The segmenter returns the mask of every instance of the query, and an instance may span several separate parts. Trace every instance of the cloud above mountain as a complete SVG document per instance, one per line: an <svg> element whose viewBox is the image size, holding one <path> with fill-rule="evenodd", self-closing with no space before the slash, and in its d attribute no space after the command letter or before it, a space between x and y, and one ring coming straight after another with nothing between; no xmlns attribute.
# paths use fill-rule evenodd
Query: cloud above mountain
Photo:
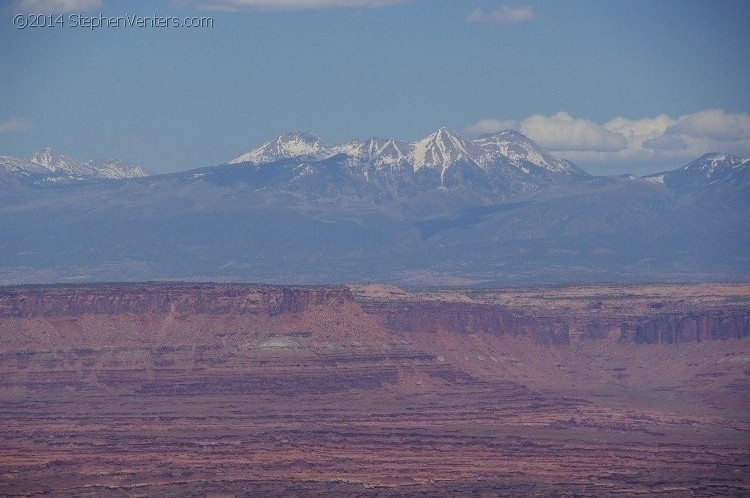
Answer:
<svg viewBox="0 0 750 498"><path fill-rule="evenodd" d="M251 10L306 10L332 8L376 8L393 6L405 3L409 0L172 0L172 6L187 6L205 9L232 12Z"/></svg>
<svg viewBox="0 0 750 498"><path fill-rule="evenodd" d="M466 16L466 22L502 25L518 24L529 21L536 17L536 12L532 6L514 6L502 5L492 10L486 11L481 8L476 8Z"/></svg>
<svg viewBox="0 0 750 498"><path fill-rule="evenodd" d="M536 115L517 121L494 118L485 118L467 127L467 131L474 133L490 133L509 128L515 129L535 140L546 149L562 154L565 158L585 164L598 164L605 168L614 165L630 164L636 167L657 165L661 162L688 159L713 151L722 151L744 156L750 155L750 114L719 109L707 109L673 118L665 114L637 119L616 117L602 124L561 111L551 116Z"/></svg>
<svg viewBox="0 0 750 498"><path fill-rule="evenodd" d="M721 109L708 109L687 116L683 116L673 125L666 130L668 134L682 134L693 137L706 137L721 141L734 141L746 139L750 139L750 114L744 113L727 113Z"/></svg>
<svg viewBox="0 0 750 498"><path fill-rule="evenodd" d="M566 112L560 112L552 116L534 115L524 120L521 124L521 132L537 141L544 148L556 151L584 151L613 152L622 150L627 147L627 140L623 135L611 131L606 128L586 119L575 118Z"/></svg>
<svg viewBox="0 0 750 498"><path fill-rule="evenodd" d="M4 120L0 121L0 134L11 133L19 133L28 131L33 128L33 122L27 118L21 117L11 117Z"/></svg>

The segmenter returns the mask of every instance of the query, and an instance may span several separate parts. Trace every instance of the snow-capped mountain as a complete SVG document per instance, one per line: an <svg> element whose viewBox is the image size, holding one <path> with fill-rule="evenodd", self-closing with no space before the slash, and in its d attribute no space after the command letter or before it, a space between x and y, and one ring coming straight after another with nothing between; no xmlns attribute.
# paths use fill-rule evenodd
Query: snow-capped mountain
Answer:
<svg viewBox="0 0 750 498"><path fill-rule="evenodd" d="M258 166L284 159L298 160L299 172L315 171L314 163L326 160L326 166L337 154L349 158L341 162L341 168L346 169L348 177L352 180L358 176L365 181L374 181L381 186L387 185L390 191L410 191L434 188L455 188L466 187L494 192L504 195L515 192L535 190L541 186L586 176L584 172L568 161L554 157L522 134L509 130L471 141L444 127L419 140L409 143L402 140L374 138L364 141L357 140L328 147L317 135L301 132L286 133L231 160L230 164L250 164Z"/></svg>
<svg viewBox="0 0 750 498"><path fill-rule="evenodd" d="M19 158L12 156L0 156L0 171L3 171L20 175L36 174L49 172L49 170L42 165L32 162L26 158Z"/></svg>
<svg viewBox="0 0 750 498"><path fill-rule="evenodd" d="M92 167L85 163L80 163L72 159L54 152L49 147L42 151L34 154L29 159L30 162L41 167L48 172L60 176L87 177L96 176L96 170Z"/></svg>
<svg viewBox="0 0 750 498"><path fill-rule="evenodd" d="M30 179L36 182L67 182L79 180L98 179L123 179L149 176L151 173L146 169L117 160L91 160L84 162L79 162L66 156L55 153L49 147L42 151L34 154L27 158L19 158L11 156L0 156L0 169L22 178Z"/></svg>
<svg viewBox="0 0 750 498"><path fill-rule="evenodd" d="M711 154L662 175L663 187L630 176L586 177L571 165L572 174L522 135L506 132L469 141L444 129L411 144L389 139L370 139L326 148L304 149L302 155L265 164L224 164L154 176L145 181L77 180L86 173L112 178L120 169L117 164L79 163L48 151L31 158L2 158L0 166L0 271L6 277L28 282L30 272L42 280L72 280L88 274L93 279L244 279L369 281L384 273L422 286L424 275L445 275L443 282L455 284L457 276L483 282L511 284L530 278L549 283L550 274L564 283L593 276L608 282L614 274L630 280L693 279L697 268L706 268L705 279L719 279L748 274L747 235L750 231L750 163L727 155ZM56 274L63 265L71 269L69 273Z"/></svg>
<svg viewBox="0 0 750 498"><path fill-rule="evenodd" d="M81 165L92 168L96 173L96 177L110 179L121 179L136 178L150 176L151 172L139 166L133 165L120 160L91 160Z"/></svg>
<svg viewBox="0 0 750 498"><path fill-rule="evenodd" d="M265 143L258 147L249 150L229 161L230 164L249 163L257 165L274 162L282 159L299 158L314 160L324 159L332 155L325 142L312 133L298 131L283 134L275 139Z"/></svg>
<svg viewBox="0 0 750 498"><path fill-rule="evenodd" d="M448 169L458 163L475 162L473 158L477 156L478 152L472 144L456 133L441 127L438 131L418 141L411 144L410 156L415 172L423 168L437 169L443 178Z"/></svg>
<svg viewBox="0 0 750 498"><path fill-rule="evenodd" d="M532 140L518 132L511 130L506 130L498 133L484 135L471 142L479 151L472 157L482 167L490 167L503 158L507 159L509 163L529 174L529 167L537 167L552 173L558 173L564 175L574 175L580 173L579 169L567 160L558 158L548 153Z"/></svg>
<svg viewBox="0 0 750 498"><path fill-rule="evenodd" d="M436 178L440 186L444 185L447 174L452 185L457 186L469 178L476 185L483 175L495 190L527 190L535 184L552 183L579 176L585 176L584 172L568 161L554 157L524 135L511 130L484 136L472 141L446 128L441 128L432 134L411 143L402 140L374 138L364 141L357 140L327 147L323 140L314 134L302 132L286 133L231 160L230 164L250 163L257 166L284 159L297 159L308 163L323 160L341 154L360 160L363 177L369 178L371 170L397 170L402 180L406 173L424 178ZM532 185L522 185L527 179Z"/></svg>
<svg viewBox="0 0 750 498"><path fill-rule="evenodd" d="M723 153L712 152L704 155L684 166L675 170L667 171L645 176L645 180L662 183L672 188L687 189L699 188L709 185L735 181L740 178L750 176L750 159Z"/></svg>
<svg viewBox="0 0 750 498"><path fill-rule="evenodd" d="M410 145L404 141L393 139L371 138L364 142L354 141L344 144L331 147L330 152L335 155L341 153L358 158L370 163L377 168L388 167L402 167L410 165L409 159Z"/></svg>

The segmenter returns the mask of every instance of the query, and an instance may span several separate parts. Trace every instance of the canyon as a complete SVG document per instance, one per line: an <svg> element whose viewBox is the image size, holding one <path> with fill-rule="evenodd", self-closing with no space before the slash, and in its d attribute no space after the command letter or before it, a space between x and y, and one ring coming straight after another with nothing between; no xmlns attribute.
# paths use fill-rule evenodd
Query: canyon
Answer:
<svg viewBox="0 0 750 498"><path fill-rule="evenodd" d="M580 496L738 496L750 493L750 284L628 285L503 288L400 288L390 285L289 286L166 282L0 287L0 496L198 495L417 496L575 495Z"/></svg>

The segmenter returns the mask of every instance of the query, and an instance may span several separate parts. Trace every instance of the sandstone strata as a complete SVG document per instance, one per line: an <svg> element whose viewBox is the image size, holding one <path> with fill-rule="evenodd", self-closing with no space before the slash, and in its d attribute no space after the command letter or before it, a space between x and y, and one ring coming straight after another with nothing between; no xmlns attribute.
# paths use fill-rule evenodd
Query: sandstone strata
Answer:
<svg viewBox="0 0 750 498"><path fill-rule="evenodd" d="M743 495L750 492L748 451L750 350L747 340L750 290L745 286L674 286L405 291L391 287L280 287L242 284L147 284L2 288L0 301L0 495L51 493L59 496L240 494L385 496L548 495L631 496Z"/></svg>

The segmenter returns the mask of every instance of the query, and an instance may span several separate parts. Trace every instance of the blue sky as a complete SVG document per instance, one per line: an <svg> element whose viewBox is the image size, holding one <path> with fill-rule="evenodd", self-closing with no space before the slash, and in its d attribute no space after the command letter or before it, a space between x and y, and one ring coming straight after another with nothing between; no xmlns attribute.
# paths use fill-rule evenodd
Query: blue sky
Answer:
<svg viewBox="0 0 750 498"><path fill-rule="evenodd" d="M219 163L286 130L310 130L331 143L376 135L415 140L444 125L468 136L513 127L593 173L647 172L676 167L705 152L717 150L750 156L750 1L623 1L507 2L480 0L187 0L160 1L94 0L15 0L2 5L0 27L0 154L27 155L47 146L76 159L120 158L163 173ZM89 16L211 16L214 27L198 28L121 27L90 29L70 26L73 12ZM16 29L14 15L51 11L63 14L65 26Z"/></svg>

